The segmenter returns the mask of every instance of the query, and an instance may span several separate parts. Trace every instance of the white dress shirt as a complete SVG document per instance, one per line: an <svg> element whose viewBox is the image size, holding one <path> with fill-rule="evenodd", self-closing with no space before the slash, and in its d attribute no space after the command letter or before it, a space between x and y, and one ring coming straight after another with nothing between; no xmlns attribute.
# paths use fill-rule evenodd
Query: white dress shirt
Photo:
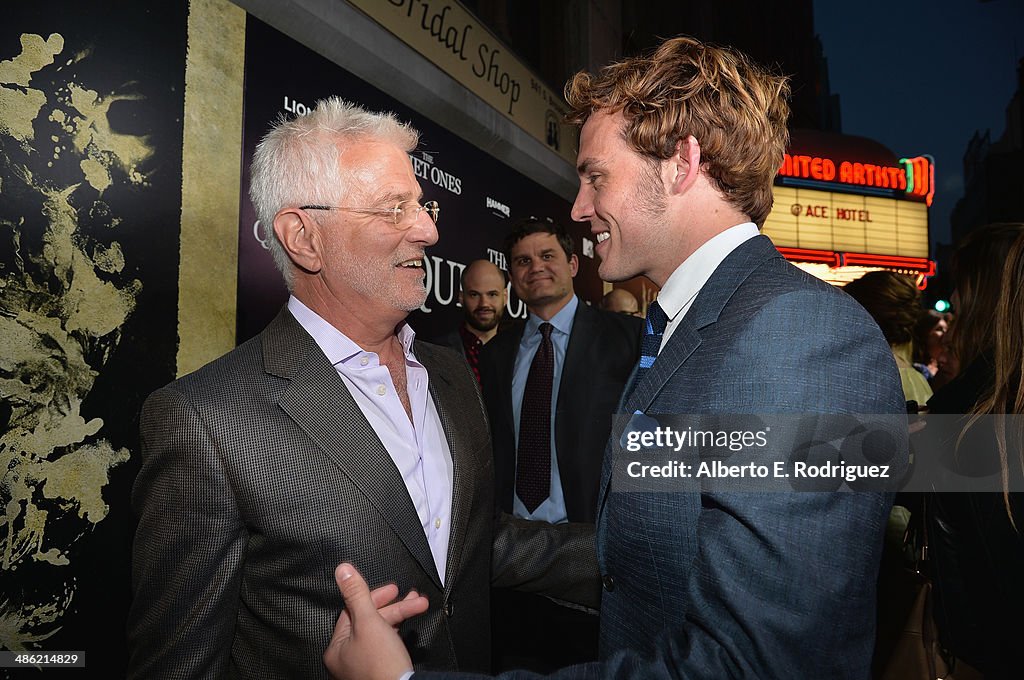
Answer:
<svg viewBox="0 0 1024 680"><path fill-rule="evenodd" d="M435 406L429 394L427 370L416 359L411 350L415 332L406 324L402 324L397 336L404 350L408 394L412 412L411 421L397 393L387 366L381 365L377 354L363 350L349 338L291 295L288 302L288 310L313 338L335 368L343 383L391 457L403 480L420 520L440 578L444 583L450 530L453 465L450 449Z"/></svg>
<svg viewBox="0 0 1024 680"><path fill-rule="evenodd" d="M678 266L665 283L656 299L668 318L659 351L663 348L679 323L688 311L703 287L714 272L729 254L744 242L758 235L759 231L755 224L749 222L734 226L718 234L703 244Z"/></svg>

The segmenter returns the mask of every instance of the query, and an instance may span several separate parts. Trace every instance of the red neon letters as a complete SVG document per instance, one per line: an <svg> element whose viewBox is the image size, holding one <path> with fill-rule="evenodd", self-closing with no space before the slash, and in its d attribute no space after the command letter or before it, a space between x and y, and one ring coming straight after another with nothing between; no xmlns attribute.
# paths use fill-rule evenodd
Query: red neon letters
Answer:
<svg viewBox="0 0 1024 680"><path fill-rule="evenodd" d="M865 186L906 190L907 186L907 178L905 170L900 167L882 166L857 162L842 161L837 165L832 159L800 155L785 154L783 163L778 174L784 176Z"/></svg>

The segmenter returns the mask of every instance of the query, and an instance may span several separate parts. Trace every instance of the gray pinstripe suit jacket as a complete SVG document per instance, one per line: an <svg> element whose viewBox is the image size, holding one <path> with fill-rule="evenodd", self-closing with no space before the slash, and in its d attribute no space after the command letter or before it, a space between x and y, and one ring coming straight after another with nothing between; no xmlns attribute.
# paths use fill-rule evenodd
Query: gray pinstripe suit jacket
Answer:
<svg viewBox="0 0 1024 680"><path fill-rule="evenodd" d="M603 594L601 610L601 662L565 669L552 675L560 680L704 678L708 679L865 680L869 677L875 625L875 583L891 496L883 492L701 493L617 493L611 481L611 458L606 454L597 525L599 564L610 588ZM718 267L652 366L640 380L627 385L621 411L654 414L758 414L785 413L904 414L905 405L894 359L876 324L852 298L788 264L764 236L743 243ZM891 463L898 469L906 465L906 449L895 445ZM414 680L445 677L449 674L417 673ZM515 672L501 677L528 678L530 674Z"/></svg>
<svg viewBox="0 0 1024 680"><path fill-rule="evenodd" d="M452 521L446 578L442 587L417 514L395 465L319 347L285 308L262 333L204 368L152 393L141 415L142 468L134 486L133 503L140 517L133 550L133 603L129 619L130 676L144 678L325 678L321 657L342 605L332 572L341 560L356 564L373 587L395 581L403 593L413 587L430 598L430 610L400 629L417 667L484 670L489 666L488 592L493 544L496 582L548 591L570 600L595 604L597 592L593 555L593 535L580 526L555 528L495 520L490 439L476 383L463 360L448 350L417 341L413 351L430 373L430 391L450 445L454 466Z"/></svg>

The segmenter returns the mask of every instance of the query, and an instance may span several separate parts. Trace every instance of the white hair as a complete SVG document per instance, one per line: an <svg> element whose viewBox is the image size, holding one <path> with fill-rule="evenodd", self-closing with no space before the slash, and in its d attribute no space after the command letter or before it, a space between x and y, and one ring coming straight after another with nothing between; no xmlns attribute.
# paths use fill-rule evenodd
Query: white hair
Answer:
<svg viewBox="0 0 1024 680"><path fill-rule="evenodd" d="M393 113L374 113L336 96L318 101L311 113L289 119L283 113L258 144L252 161L249 193L275 262L290 291L293 283L292 262L273 230L273 220L280 209L313 204L332 205L347 191L341 176L339 161L344 144L359 141L380 141L394 144L409 154L418 144L419 134L414 128L398 120Z"/></svg>

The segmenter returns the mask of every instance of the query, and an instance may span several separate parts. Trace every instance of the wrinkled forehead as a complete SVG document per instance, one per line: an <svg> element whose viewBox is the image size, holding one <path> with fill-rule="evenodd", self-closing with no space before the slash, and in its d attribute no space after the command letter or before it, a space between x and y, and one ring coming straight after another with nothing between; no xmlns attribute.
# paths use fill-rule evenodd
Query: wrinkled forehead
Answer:
<svg viewBox="0 0 1024 680"><path fill-rule="evenodd" d="M398 202L406 200L418 200L422 194L407 153L397 145L387 142L366 140L348 143L339 148L339 168L349 194L367 201L394 200Z"/></svg>

